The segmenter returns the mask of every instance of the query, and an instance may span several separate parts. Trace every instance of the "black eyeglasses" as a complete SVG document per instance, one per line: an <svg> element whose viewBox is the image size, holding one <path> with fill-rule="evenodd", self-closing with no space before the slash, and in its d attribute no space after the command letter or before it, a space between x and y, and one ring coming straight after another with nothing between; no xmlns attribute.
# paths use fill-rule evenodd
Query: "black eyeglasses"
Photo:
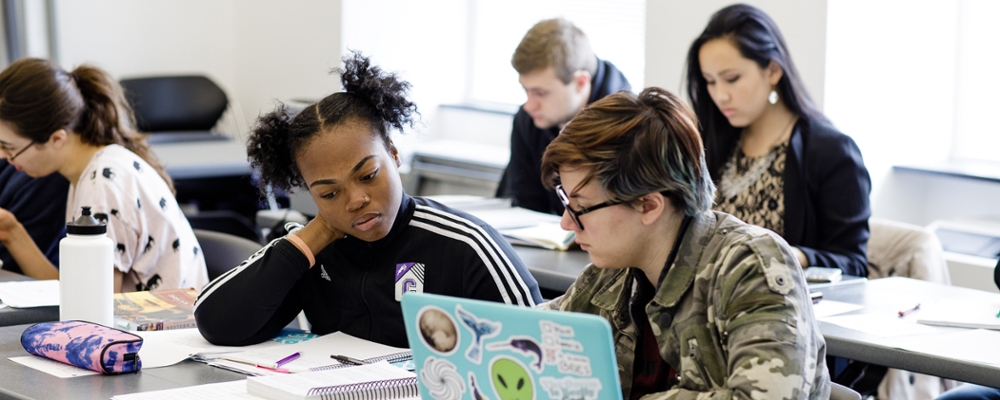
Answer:
<svg viewBox="0 0 1000 400"><path fill-rule="evenodd" d="M557 194L565 208L576 225L583 231L584 227L579 217L582 215L607 207L624 203L624 201L611 200L589 207L582 208L578 211L573 209L570 206L569 196L561 184L557 184L555 188Z"/></svg>
<svg viewBox="0 0 1000 400"><path fill-rule="evenodd" d="M35 141L31 141L31 142L19 151L13 154L11 154L10 150L5 147L3 148L3 152L8 156L7 160L12 161L23 153L36 143Z"/></svg>

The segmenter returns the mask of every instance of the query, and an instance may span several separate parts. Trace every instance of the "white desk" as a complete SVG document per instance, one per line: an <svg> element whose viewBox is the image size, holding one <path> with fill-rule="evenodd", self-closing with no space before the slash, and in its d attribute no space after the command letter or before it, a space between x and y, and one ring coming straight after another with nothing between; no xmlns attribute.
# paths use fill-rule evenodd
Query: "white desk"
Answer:
<svg viewBox="0 0 1000 400"><path fill-rule="evenodd" d="M1000 366L982 364L949 357L947 350L950 343L942 342L940 351L933 354L904 350L896 347L905 339L879 337L821 321L820 328L827 342L827 351L829 355L847 358L879 365L994 387L1000 387ZM822 289L824 299L864 305L865 309L853 312L857 314L870 313L883 314L890 318L897 312L908 307L915 300L923 304L929 304L941 298L959 298L972 301L1000 302L1000 294L903 278L886 278L864 282L829 286ZM953 333L961 328L936 328L940 334ZM912 336L904 340L913 340Z"/></svg>
<svg viewBox="0 0 1000 400"><path fill-rule="evenodd" d="M63 379L23 366L6 358L29 355L20 344L20 335L30 325L17 325L0 328L0 399L108 399L112 396L119 394L168 389L202 384L245 379L244 375L212 367L192 361L184 361L176 365L162 368L143 370L137 373L112 376L94 375Z"/></svg>
<svg viewBox="0 0 1000 400"><path fill-rule="evenodd" d="M0 308L0 326L5 326L27 324L43 322L55 321L59 319L59 306L50 306L46 307L39 307L18 309L9 307ZM8 282L33 280L32 278L16 273L5 270L0 270L0 282Z"/></svg>
<svg viewBox="0 0 1000 400"><path fill-rule="evenodd" d="M241 140L233 139L223 140L158 143L151 144L152 149L167 172L174 179L206 178L230 176L250 175L252 171L247 156L245 143Z"/></svg>

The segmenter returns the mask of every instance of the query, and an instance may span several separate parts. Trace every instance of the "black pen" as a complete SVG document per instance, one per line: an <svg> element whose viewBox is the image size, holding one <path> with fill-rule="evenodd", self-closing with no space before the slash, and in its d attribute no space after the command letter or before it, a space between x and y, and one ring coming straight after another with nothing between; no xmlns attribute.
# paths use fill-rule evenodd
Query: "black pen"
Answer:
<svg viewBox="0 0 1000 400"><path fill-rule="evenodd" d="M344 364L357 365L363 365L366 363L362 360L358 359L347 356L341 355L331 355L330 357Z"/></svg>

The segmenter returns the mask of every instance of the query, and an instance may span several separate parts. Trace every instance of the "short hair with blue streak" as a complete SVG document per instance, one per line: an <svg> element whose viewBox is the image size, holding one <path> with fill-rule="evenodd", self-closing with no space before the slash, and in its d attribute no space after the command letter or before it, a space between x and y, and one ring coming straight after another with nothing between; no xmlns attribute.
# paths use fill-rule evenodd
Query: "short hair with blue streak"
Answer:
<svg viewBox="0 0 1000 400"><path fill-rule="evenodd" d="M674 207L686 215L692 216L709 210L714 198L715 188L706 165L703 146L695 114L679 97L661 88L649 87L637 95L627 91L615 93L591 104L570 121L546 149L542 159L542 181L549 188L558 183L560 166L588 169L588 174L580 185L586 185L594 179L614 200L631 201L650 193L659 192L669 199Z"/></svg>

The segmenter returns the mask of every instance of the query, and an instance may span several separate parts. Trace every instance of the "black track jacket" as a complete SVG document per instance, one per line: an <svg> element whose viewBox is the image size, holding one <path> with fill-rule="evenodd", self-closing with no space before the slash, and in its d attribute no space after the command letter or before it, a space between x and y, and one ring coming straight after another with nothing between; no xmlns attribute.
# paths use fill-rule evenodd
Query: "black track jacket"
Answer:
<svg viewBox="0 0 1000 400"><path fill-rule="evenodd" d="M374 242L365 242L350 236L333 242L316 256L316 266L309 268L307 257L285 238L276 239L239 266L210 282L197 299L194 312L199 330L208 341L218 345L248 345L262 342L274 336L303 310L311 324L313 333L325 334L337 331L392 346L408 347L398 295L407 290L531 306L542 301L538 285L511 247L496 230L476 218L433 201L404 194L399 212L387 237Z"/></svg>

